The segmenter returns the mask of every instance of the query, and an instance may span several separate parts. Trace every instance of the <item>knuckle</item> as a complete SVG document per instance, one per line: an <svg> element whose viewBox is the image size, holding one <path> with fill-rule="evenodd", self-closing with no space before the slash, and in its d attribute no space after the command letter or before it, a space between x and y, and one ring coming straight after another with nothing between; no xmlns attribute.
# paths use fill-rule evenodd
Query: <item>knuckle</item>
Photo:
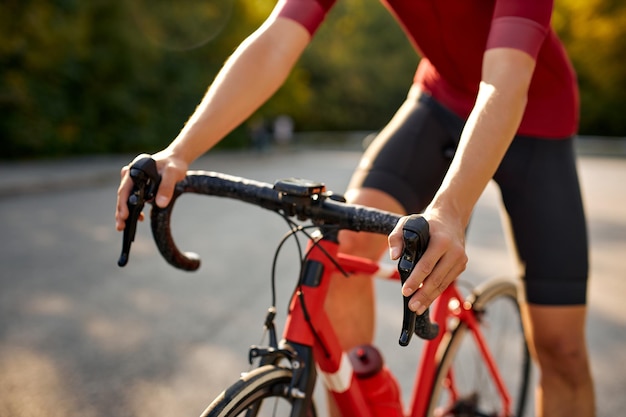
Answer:
<svg viewBox="0 0 626 417"><path fill-rule="evenodd" d="M391 245L395 244L398 240L397 230L395 229L388 235L387 240L389 245Z"/></svg>
<svg viewBox="0 0 626 417"><path fill-rule="evenodd" d="M463 260L464 261L460 263L460 271L462 272L466 270L468 263L468 258L466 255Z"/></svg>
<svg viewBox="0 0 626 417"><path fill-rule="evenodd" d="M430 275L434 268L435 264L423 258L418 262L416 268L423 276L427 276Z"/></svg>
<svg viewBox="0 0 626 417"><path fill-rule="evenodd" d="M467 267L469 260L468 256L467 256L464 251L460 260L457 265L458 265L459 273L465 271Z"/></svg>
<svg viewBox="0 0 626 417"><path fill-rule="evenodd" d="M407 280L405 285L407 285L412 288L418 288L421 292L421 288L423 281L415 276L416 275L411 275Z"/></svg>
<svg viewBox="0 0 626 417"><path fill-rule="evenodd" d="M449 283L443 279L440 279L435 282L435 295L437 296L441 294L448 286Z"/></svg>
<svg viewBox="0 0 626 417"><path fill-rule="evenodd" d="M435 294L428 293L424 291L420 291L416 294L415 298L419 301L421 305L425 306L429 306L436 299L437 295Z"/></svg>
<svg viewBox="0 0 626 417"><path fill-rule="evenodd" d="M448 286L450 282L443 276L430 276L424 283L422 287L418 292L429 305L433 301L440 295L441 295Z"/></svg>
<svg viewBox="0 0 626 417"><path fill-rule="evenodd" d="M464 271L468 263L469 259L465 250L464 246L456 246L450 250L450 258L454 263L455 267L459 268Z"/></svg>
<svg viewBox="0 0 626 417"><path fill-rule="evenodd" d="M428 282L428 286L425 285L426 291L428 297L433 299L437 297L447 286L444 281L441 277L431 277Z"/></svg>

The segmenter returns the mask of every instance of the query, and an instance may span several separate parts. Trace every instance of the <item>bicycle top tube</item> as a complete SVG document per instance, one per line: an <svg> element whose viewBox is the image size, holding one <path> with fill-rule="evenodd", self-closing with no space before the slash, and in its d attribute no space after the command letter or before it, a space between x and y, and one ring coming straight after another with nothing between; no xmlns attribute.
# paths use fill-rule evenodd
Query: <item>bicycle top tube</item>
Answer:
<svg viewBox="0 0 626 417"><path fill-rule="evenodd" d="M178 268L186 270L196 270L201 262L196 254L181 251L174 242L170 228L170 219L175 200L184 193L191 193L225 197L253 204L272 211L279 212L291 217L295 216L302 221L309 220L316 225L334 226L340 229L385 234L390 234L400 217L396 214L364 206L345 203L343 198L326 191L323 184L294 179L279 181L273 185L266 183L220 173L205 171L189 171L187 177L177 184L173 199L167 207L163 208L153 205L151 216L151 225L155 241L161 254L167 262Z"/></svg>

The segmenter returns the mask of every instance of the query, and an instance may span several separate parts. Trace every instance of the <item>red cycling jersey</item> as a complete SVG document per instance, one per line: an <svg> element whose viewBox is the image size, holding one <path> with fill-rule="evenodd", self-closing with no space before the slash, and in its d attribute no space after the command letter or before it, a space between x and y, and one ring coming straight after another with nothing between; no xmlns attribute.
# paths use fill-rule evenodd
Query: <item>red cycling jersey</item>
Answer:
<svg viewBox="0 0 626 417"><path fill-rule="evenodd" d="M480 83L483 54L489 48L506 47L522 50L536 59L536 67L528 94L528 101L525 113L517 134L550 138L571 137L577 131L579 98L575 73L562 45L550 25L553 1L505 0L458 1L448 0L381 0L396 18L412 43L422 57L413 81L461 117L466 118L474 105ZM336 0L279 0L275 10L278 16L289 18L300 23L313 35Z"/></svg>

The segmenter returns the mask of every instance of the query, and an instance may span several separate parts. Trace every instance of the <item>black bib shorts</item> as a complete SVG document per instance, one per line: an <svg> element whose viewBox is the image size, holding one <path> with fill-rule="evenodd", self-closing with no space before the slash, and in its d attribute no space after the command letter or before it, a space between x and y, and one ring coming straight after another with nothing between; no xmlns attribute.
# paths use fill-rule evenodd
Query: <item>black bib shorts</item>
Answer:
<svg viewBox="0 0 626 417"><path fill-rule="evenodd" d="M573 138L559 140L520 136L516 136L497 170L494 179L500 189L503 203L510 220L511 231L518 257L524 269L524 281L527 301L532 304L549 305L580 305L586 303L588 271L588 248L586 223L576 167ZM411 94L392 120L367 149L352 179L351 187L374 188L388 193L400 202L409 214L422 212L430 202L440 185L452 159L463 127L464 121L428 95L422 93L418 95Z"/></svg>

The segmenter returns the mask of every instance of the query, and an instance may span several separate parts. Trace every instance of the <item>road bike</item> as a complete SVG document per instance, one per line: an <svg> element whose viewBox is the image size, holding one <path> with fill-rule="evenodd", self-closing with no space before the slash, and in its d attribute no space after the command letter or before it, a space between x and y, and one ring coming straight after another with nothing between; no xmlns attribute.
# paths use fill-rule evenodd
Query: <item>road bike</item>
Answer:
<svg viewBox="0 0 626 417"><path fill-rule="evenodd" d="M343 416L371 417L498 416L522 416L528 407L531 360L522 328L518 284L506 279L489 280L468 291L459 280L448 287L424 314L418 315L408 309L408 298L403 296L404 308L399 343L408 346L414 333L425 340L408 405L404 404L397 380L386 366L378 349L370 345L358 346L348 352L342 351L333 325L324 311L324 302L331 279L348 279L358 274L381 275L382 264L366 259L339 253L338 232L343 229L388 235L400 219L399 215L367 207L346 203L344 198L327 190L323 183L292 178L270 184L209 171L189 171L185 179L177 184L173 199L166 208L152 207L151 224L154 239L161 254L168 263L183 270L197 270L200 265L199 257L176 246L170 230L170 222L174 201L185 192L237 199L277 213L287 221L290 231L278 245L277 254L289 236L294 236L300 250L301 266L289 306L281 339L276 328L276 295L274 271L272 275L272 303L262 323L268 335L267 345L251 345L248 359L253 368L244 372L207 407L201 417L268 416L312 417L318 415L313 396L316 381L321 381ZM154 198L160 181L155 162L148 157L137 160L131 167L130 174L135 186L128 200L129 215L124 232L122 251L118 264L123 267L128 261L138 219L146 203ZM403 226L404 249L397 268L385 274L386 279L405 281L428 244L428 223L420 215L412 215ZM303 235L308 239L305 248L296 237Z"/></svg>

